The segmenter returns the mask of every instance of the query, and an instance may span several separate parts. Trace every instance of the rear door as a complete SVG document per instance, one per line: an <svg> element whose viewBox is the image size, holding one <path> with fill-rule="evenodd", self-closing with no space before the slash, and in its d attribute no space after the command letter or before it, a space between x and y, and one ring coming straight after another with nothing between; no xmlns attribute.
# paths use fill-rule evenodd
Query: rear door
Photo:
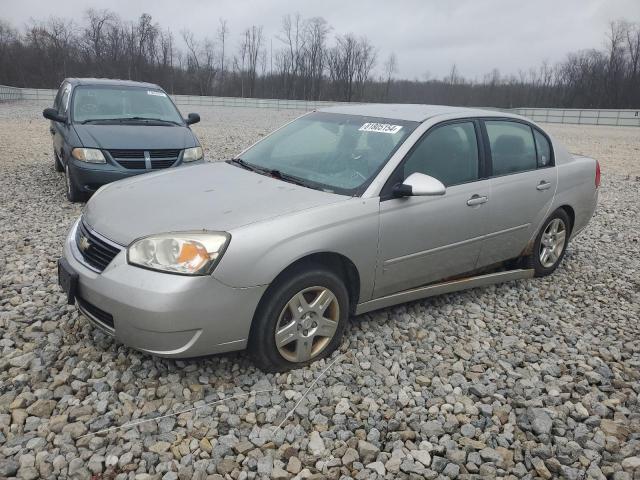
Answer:
<svg viewBox="0 0 640 480"><path fill-rule="evenodd" d="M479 123L472 120L463 120L434 126L418 141L388 181L381 194L379 252L374 296L379 297L463 273L474 269L480 251L482 236L486 233L488 216L487 206L490 196L490 181L484 178ZM402 181L415 171L435 177L444 183L447 189L443 196L393 198L390 194L393 185Z"/></svg>
<svg viewBox="0 0 640 480"><path fill-rule="evenodd" d="M483 124L483 131L485 142L489 147L489 161L491 176L491 192L492 196L489 212L489 221L490 231L482 246L478 267L486 266L519 256L537 232L538 227L547 216L555 194L557 183L556 170L553 165L553 153L550 142L545 134L527 123L509 119L484 119Z"/></svg>

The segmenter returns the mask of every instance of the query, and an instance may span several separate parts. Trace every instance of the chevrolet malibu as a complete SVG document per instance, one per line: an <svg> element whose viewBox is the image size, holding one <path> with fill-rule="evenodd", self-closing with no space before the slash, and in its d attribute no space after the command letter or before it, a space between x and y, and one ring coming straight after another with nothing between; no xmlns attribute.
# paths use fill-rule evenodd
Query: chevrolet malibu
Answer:
<svg viewBox="0 0 640 480"><path fill-rule="evenodd" d="M600 178L599 164L594 159L571 155L538 126L524 118L499 112L438 106L368 105L333 107L304 115L261 140L231 160L153 173L112 183L98 190L70 231L59 264L59 281L68 297L93 324L126 345L162 357L193 357L247 348L261 369L283 371L325 357L338 347L349 316L429 296L498 282L551 274L563 260L569 241L586 227L596 208Z"/></svg>

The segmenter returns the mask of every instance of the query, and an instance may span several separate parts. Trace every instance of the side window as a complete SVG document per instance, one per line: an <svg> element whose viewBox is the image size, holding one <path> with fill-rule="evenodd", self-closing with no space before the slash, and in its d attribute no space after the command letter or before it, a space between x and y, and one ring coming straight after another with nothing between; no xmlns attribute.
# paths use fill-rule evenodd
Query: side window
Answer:
<svg viewBox="0 0 640 480"><path fill-rule="evenodd" d="M521 123L510 121L486 121L485 123L489 140L491 151L493 171L493 176L498 176L530 170L534 170L537 166L536 151L532 132L529 126Z"/></svg>
<svg viewBox="0 0 640 480"><path fill-rule="evenodd" d="M58 107L58 111L63 114L67 114L69 103L69 97L71 89L69 85L68 85L66 86L65 86L64 90L60 98L60 103Z"/></svg>
<svg viewBox="0 0 640 480"><path fill-rule="evenodd" d="M417 146L409 155L404 165L404 179L414 172L426 174L438 179L446 186L450 186L477 180L479 176L479 159L476 135L473 122L464 122L440 126L430 131L424 138L420 140Z"/></svg>
<svg viewBox="0 0 640 480"><path fill-rule="evenodd" d="M534 129L534 134L537 151L537 163L538 167L546 167L551 165L551 151L550 144L547 138L538 131Z"/></svg>

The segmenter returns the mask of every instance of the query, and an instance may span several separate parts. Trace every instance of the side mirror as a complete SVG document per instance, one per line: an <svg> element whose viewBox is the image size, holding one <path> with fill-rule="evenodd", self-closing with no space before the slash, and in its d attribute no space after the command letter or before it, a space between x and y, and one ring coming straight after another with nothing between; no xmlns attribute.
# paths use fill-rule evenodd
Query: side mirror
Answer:
<svg viewBox="0 0 640 480"><path fill-rule="evenodd" d="M446 191L445 185L436 178L420 173L416 172L408 176L402 184L398 184L394 186L393 191L394 196L398 197L413 196L435 196L444 195Z"/></svg>
<svg viewBox="0 0 640 480"><path fill-rule="evenodd" d="M52 108L47 108L43 110L43 117L52 121L64 123L67 121L67 117L64 115L59 114L59 113L56 109Z"/></svg>
<svg viewBox="0 0 640 480"><path fill-rule="evenodd" d="M199 114L195 113L189 113L187 119L185 120L188 126L189 125L190 125L200 122L200 118Z"/></svg>

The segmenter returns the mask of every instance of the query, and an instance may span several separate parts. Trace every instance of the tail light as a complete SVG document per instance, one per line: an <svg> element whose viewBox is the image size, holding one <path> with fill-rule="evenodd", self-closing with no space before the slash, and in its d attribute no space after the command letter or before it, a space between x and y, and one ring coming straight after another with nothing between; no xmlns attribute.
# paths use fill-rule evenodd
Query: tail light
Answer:
<svg viewBox="0 0 640 480"><path fill-rule="evenodd" d="M598 188L599 188L601 181L601 171L600 166L598 161L596 160L595 182L595 187Z"/></svg>

